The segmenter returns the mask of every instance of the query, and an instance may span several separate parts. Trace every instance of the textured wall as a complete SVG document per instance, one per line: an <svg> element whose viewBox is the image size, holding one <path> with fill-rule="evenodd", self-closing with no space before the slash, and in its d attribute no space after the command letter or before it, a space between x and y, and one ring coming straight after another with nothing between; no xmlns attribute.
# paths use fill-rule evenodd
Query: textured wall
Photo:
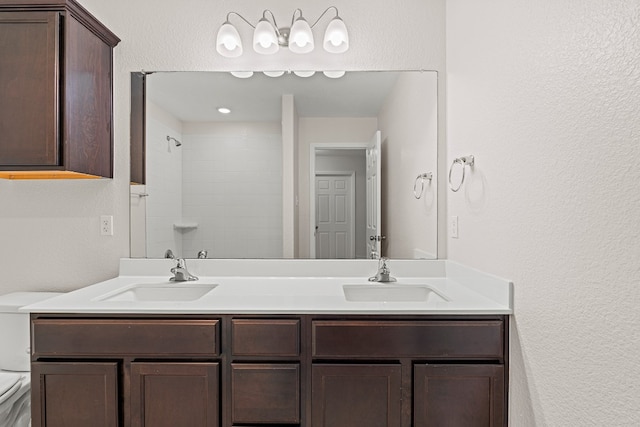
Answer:
<svg viewBox="0 0 640 427"><path fill-rule="evenodd" d="M83 5L123 40L115 50L114 86L115 98L115 179L92 181L0 182L0 266L2 270L0 293L18 290L53 289L70 290L117 275L118 259L129 255L129 96L130 72L143 70L214 70L287 68L292 69L441 69L444 64L444 0L339 0L328 4L310 0L296 1L273 1L259 5L253 0L188 0L181 2L165 0L79 0ZM338 7L351 32L351 51L335 57L328 54L294 56L285 51L275 59L249 52L240 60L222 59L215 51L214 42L217 29L229 11L235 10L254 20L259 17L264 6L272 9L280 23L286 22L298 6L309 19L317 17L325 7L332 4ZM104 237L99 235L99 216L105 214L114 214L114 237ZM403 28L424 28L424 43L416 50L415 31L397 31ZM242 32L245 41L251 27L245 26Z"/></svg>
<svg viewBox="0 0 640 427"><path fill-rule="evenodd" d="M437 254L437 172L437 77L435 72L403 74L399 77L393 91L382 108L379 117L379 127L382 133L382 176L385 177L382 190L382 229L387 238L383 245L382 252L386 257L403 259L424 258L435 258ZM417 176L429 172L433 173L433 179L422 184L417 184L417 191L423 190L420 199L415 199L414 190Z"/></svg>
<svg viewBox="0 0 640 427"><path fill-rule="evenodd" d="M640 5L638 1L567 0L559 1L501 0L491 1L451 0L447 1L447 103L449 163L456 156L475 154L476 168L459 194L449 192L449 215L459 215L460 239L449 239L449 258L515 281L515 320L512 331L511 426L637 426L640 422L640 243L640 167Z"/></svg>

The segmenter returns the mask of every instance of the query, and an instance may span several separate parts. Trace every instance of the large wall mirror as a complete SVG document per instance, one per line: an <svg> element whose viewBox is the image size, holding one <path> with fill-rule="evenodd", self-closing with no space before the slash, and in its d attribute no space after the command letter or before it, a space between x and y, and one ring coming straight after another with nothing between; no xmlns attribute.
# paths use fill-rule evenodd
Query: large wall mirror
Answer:
<svg viewBox="0 0 640 427"><path fill-rule="evenodd" d="M144 184L131 186L131 257L163 258L169 249L177 257L235 258L367 258L383 256L401 259L429 259L437 257L437 73L426 71L353 71L335 79L318 72L307 78L289 72L274 78L259 72L245 78L226 72L157 72L140 75L141 85L132 85L132 104L142 105L144 114L132 115L132 128L143 134Z"/></svg>

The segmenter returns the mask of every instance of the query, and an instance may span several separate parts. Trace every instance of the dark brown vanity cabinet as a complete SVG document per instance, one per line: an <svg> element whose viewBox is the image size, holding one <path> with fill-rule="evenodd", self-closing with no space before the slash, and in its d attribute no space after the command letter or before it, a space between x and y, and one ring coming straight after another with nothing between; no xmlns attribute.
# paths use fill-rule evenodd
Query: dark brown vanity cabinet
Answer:
<svg viewBox="0 0 640 427"><path fill-rule="evenodd" d="M301 421L301 319L297 317L291 318L263 318L231 317L230 322L230 381L226 384L230 399L230 410L223 415L224 425L299 425Z"/></svg>
<svg viewBox="0 0 640 427"><path fill-rule="evenodd" d="M32 400L33 426L87 427L92 426L173 427L177 426L214 427L220 426L220 320L215 318L97 318L39 317L33 316L32 321Z"/></svg>
<svg viewBox="0 0 640 427"><path fill-rule="evenodd" d="M92 318L34 314L32 318L33 378L33 426L135 426L158 427L184 425L199 427L223 426L386 427L425 427L429 426L496 427L506 425L507 355L507 316L338 316L320 315L252 316L244 315L108 316Z"/></svg>
<svg viewBox="0 0 640 427"><path fill-rule="evenodd" d="M119 393L118 366L117 362L74 362L70 361L60 362L46 361L48 362L33 362L32 367L32 426L49 426L82 427L90 426L101 427L115 427L119 425L119 410L118 397Z"/></svg>
<svg viewBox="0 0 640 427"><path fill-rule="evenodd" d="M506 425L504 411L505 399L505 373L503 365L463 364L419 364L414 366L414 427L458 426L477 427Z"/></svg>
<svg viewBox="0 0 640 427"><path fill-rule="evenodd" d="M0 177L13 179L113 177L112 87L112 50L120 40L77 3L73 0L10 1L0 0Z"/></svg>
<svg viewBox="0 0 640 427"><path fill-rule="evenodd" d="M367 420L364 425L387 427L406 426L496 427L506 425L505 377L504 371L507 360L506 318L440 318L430 317L409 319L380 317L365 319L317 319L312 322L313 386L312 427L345 427L356 424L355 419Z"/></svg>

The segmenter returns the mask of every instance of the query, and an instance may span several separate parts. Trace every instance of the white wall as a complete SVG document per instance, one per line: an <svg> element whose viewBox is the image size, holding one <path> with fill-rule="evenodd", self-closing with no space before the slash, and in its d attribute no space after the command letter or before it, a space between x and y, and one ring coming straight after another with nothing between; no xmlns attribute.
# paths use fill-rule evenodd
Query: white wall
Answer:
<svg viewBox="0 0 640 427"><path fill-rule="evenodd" d="M447 1L447 100L449 163L456 156L475 154L476 166L460 193L449 193L449 215L459 215L459 239L449 239L449 258L515 281L515 321L512 326L511 391L511 426L637 426L640 421L640 221L640 30L640 2L590 0L558 1L501 0L495 1L453 0Z"/></svg>
<svg viewBox="0 0 640 427"><path fill-rule="evenodd" d="M295 8L301 7L308 18L315 18L329 5L310 0L273 2L261 6L252 0L191 0L179 4L168 0L79 0L83 5L122 39L114 54L114 80L115 176L113 180L81 181L11 182L0 180L0 263L3 273L0 283L0 293L18 290L57 289L70 290L117 275L118 259L129 255L129 98L130 72L144 70L202 70L265 69L391 69L444 69L444 0L338 0L330 3L337 6L351 33L351 50L339 56L323 53L297 56L286 51L275 58L252 53L249 48L243 58L235 60L221 58L214 50L215 33L229 11L234 10L256 20L265 6L271 8L282 23L287 21ZM115 235L111 237L99 236L99 216L113 213ZM415 40L416 28L424 33L424 41L417 50ZM238 22L242 34L246 41L251 29ZM396 31L400 28L411 29L407 31Z"/></svg>
<svg viewBox="0 0 640 427"><path fill-rule="evenodd" d="M208 250L208 258L280 258L282 254L282 139L280 123L221 122L217 123L185 123L183 136L184 162L182 179L183 189L182 212L184 220L198 222L198 229L183 232L183 257L195 258L200 250Z"/></svg>
<svg viewBox="0 0 640 427"><path fill-rule="evenodd" d="M183 195L182 182L182 172L184 145L178 147L173 141L167 141L167 136L174 138L182 142L182 123L165 110L150 101L147 101L146 140L146 191L148 195L145 199L146 207L146 256L150 258L162 258L167 250L171 249L175 256L179 257L183 255L182 232L174 229L174 224L180 222L182 218Z"/></svg>
<svg viewBox="0 0 640 427"><path fill-rule="evenodd" d="M296 161L298 153L298 114L296 109L294 96L290 94L286 94L282 96L282 113L281 118L282 140L282 233L283 246L282 255L285 258L297 258L299 254L298 241L298 214L299 206L297 196L299 187L298 182L295 178L298 171L298 165Z"/></svg>
<svg viewBox="0 0 640 427"><path fill-rule="evenodd" d="M438 211L437 188L438 183L437 170L438 155L437 146L438 131L437 126L437 75L434 71L423 73L404 73L400 75L393 90L385 101L378 117L379 127L382 133L382 174L383 178L382 199L382 232L386 236L382 252L386 257L403 259L424 258L436 258L437 254ZM417 185L418 193L422 189L420 199L416 199L413 191L417 176L429 172L433 173L433 179Z"/></svg>

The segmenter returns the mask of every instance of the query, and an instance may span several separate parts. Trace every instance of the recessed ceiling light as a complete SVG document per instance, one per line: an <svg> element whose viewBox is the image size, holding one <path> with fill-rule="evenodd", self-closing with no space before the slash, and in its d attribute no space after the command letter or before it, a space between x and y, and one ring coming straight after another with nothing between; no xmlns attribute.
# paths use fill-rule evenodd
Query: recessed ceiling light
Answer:
<svg viewBox="0 0 640 427"><path fill-rule="evenodd" d="M222 114L228 114L232 111L228 108L224 107L220 107L216 110Z"/></svg>

